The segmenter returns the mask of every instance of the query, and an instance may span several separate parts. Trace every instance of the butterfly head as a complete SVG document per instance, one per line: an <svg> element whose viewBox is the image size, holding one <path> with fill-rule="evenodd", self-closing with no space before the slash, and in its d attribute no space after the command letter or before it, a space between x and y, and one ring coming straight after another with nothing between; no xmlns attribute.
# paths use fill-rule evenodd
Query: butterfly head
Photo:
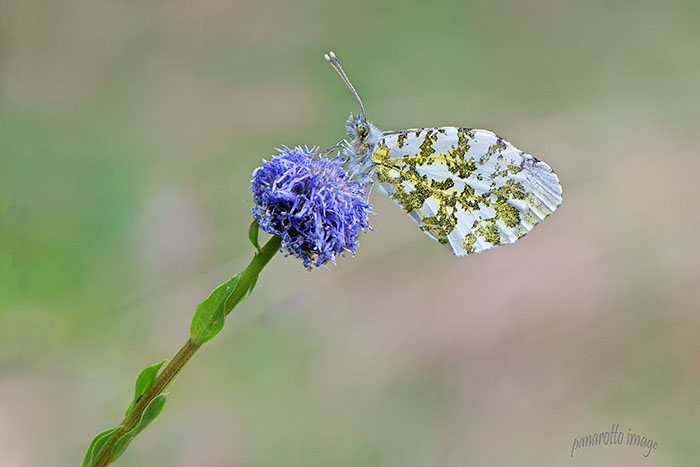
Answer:
<svg viewBox="0 0 700 467"><path fill-rule="evenodd" d="M366 186L371 183L371 174L373 170L372 154L376 145L382 137L383 133L371 123L367 121L363 113L354 116L351 112L346 122L346 132L349 138L348 144L345 149L345 154L348 158L348 167L352 171L359 182Z"/></svg>
<svg viewBox="0 0 700 467"><path fill-rule="evenodd" d="M346 132L350 140L350 144L356 154L362 153L364 148L364 147L376 144L382 136L382 132L371 123L367 121L363 112L355 116L351 113L346 121Z"/></svg>

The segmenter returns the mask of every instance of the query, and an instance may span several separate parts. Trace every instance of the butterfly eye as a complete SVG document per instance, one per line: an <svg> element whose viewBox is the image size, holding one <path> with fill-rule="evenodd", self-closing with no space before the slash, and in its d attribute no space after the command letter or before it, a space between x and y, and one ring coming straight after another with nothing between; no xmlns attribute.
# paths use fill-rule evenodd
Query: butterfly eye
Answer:
<svg viewBox="0 0 700 467"><path fill-rule="evenodd" d="M364 138L368 136L369 132L369 130L368 126L363 123L358 123L357 128L357 133L360 138Z"/></svg>

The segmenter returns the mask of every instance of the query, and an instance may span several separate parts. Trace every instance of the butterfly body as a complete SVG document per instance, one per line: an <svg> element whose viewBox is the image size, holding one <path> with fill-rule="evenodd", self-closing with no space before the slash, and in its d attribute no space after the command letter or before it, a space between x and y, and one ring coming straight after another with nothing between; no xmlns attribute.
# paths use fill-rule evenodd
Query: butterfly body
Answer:
<svg viewBox="0 0 700 467"><path fill-rule="evenodd" d="M405 211L418 225L422 231L458 256L481 252L495 246L513 243L532 230L534 226L557 209L562 201L562 190L557 176L547 164L517 148L488 130L451 127L423 128L383 132L366 120L362 104L332 52L325 57L336 69L358 100L363 112L354 117L351 113L346 123L348 142L345 151L349 168L360 182L369 187L375 185Z"/></svg>

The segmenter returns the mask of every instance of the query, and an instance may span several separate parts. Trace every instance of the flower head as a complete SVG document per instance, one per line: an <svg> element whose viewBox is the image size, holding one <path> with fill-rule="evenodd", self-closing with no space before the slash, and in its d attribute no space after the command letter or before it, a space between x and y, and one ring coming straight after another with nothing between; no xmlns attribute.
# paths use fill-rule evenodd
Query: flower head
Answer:
<svg viewBox="0 0 700 467"><path fill-rule="evenodd" d="M338 254L348 251L355 253L359 234L369 228L368 213L369 206L364 188L343 167L345 160L339 157L331 159L317 155L316 149L284 148L279 153L253 172L251 187L256 205L252 211L262 230L268 233L280 235L282 248L303 261L305 267L319 266L335 259Z"/></svg>

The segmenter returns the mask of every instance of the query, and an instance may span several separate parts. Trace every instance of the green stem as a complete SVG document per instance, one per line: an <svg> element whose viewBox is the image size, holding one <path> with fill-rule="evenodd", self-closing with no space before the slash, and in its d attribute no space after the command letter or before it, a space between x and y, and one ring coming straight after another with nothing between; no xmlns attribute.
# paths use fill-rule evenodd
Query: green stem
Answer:
<svg viewBox="0 0 700 467"><path fill-rule="evenodd" d="M237 304L253 282L256 280L261 271L267 264L275 253L279 251L281 243L281 237L274 235L262 248L255 256L251 262L242 273L240 280L236 288L226 301L224 309L227 316L235 306L232 304Z"/></svg>
<svg viewBox="0 0 700 467"><path fill-rule="evenodd" d="M139 420L144 410L151 401L164 390L175 377L194 354L201 346L188 339L184 346L179 350L162 372L161 372L148 391L139 398L130 414L122 421L120 429L115 432L101 450L94 464L95 467L102 467L110 465L113 461L111 457L111 452L118 439L124 434L131 430Z"/></svg>
<svg viewBox="0 0 700 467"><path fill-rule="evenodd" d="M148 390L139 398L130 414L122 421L121 426L110 438L100 451L93 467L106 467L116 460L111 458L111 452L120 437L131 430L138 422L149 403L157 396L162 393L202 345L189 339L162 371ZM233 310L233 305L238 303L240 299L280 247L281 238L276 235L271 238L255 256L251 262L242 273L237 287L227 300L224 308L226 316Z"/></svg>

